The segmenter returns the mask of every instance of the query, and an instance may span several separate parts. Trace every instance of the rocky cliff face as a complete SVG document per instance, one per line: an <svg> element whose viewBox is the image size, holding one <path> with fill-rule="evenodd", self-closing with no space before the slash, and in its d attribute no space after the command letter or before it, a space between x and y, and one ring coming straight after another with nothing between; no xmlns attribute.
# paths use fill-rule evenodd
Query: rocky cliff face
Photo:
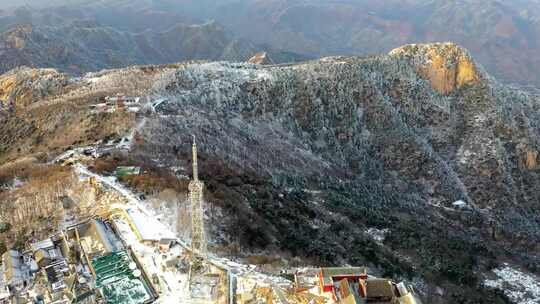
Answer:
<svg viewBox="0 0 540 304"><path fill-rule="evenodd" d="M416 45L409 45L391 51L389 55L408 59L413 61L413 64L417 66L417 71L424 77L429 80L433 88L441 94L446 95L467 85L479 84L480 75L473 60L466 50L452 43L446 43L444 44Z"/></svg>
<svg viewBox="0 0 540 304"><path fill-rule="evenodd" d="M0 160L46 150L56 151L66 146L95 142L97 138L115 138L114 127L129 126L136 117L125 114L85 114L84 105L100 95L131 91L154 100L165 96L168 100L155 109L142 112L146 122L137 130L134 147L125 158L132 164L143 164L159 173L172 170L178 176L188 175L191 135L196 135L200 148L201 177L206 183L207 225L214 252L233 245L252 253L277 253L292 260L297 256L306 263L330 265L366 264L377 274L405 278L416 282L427 303L505 303L507 297L481 284L492 268L504 262L530 272L538 272L538 244L540 240L539 195L540 173L538 164L540 111L538 97L502 85L483 72L464 49L452 44L405 46L386 55L363 58L351 57L330 57L315 61L283 66L266 66L221 62L153 66L103 72L72 80L60 96L45 96L28 110L38 117L41 110L48 115L46 128L28 117L23 108L7 115L9 124L0 125L1 137L11 139L0 152ZM84 127L77 134L77 141L62 144L53 138L77 125ZM26 123L34 123L21 138L8 136L14 127ZM384 240L372 238L369 232L375 229L384 235ZM27 142L38 131L41 141ZM68 97L77 97L74 108ZM63 109L63 115L55 114L54 109Z"/></svg>

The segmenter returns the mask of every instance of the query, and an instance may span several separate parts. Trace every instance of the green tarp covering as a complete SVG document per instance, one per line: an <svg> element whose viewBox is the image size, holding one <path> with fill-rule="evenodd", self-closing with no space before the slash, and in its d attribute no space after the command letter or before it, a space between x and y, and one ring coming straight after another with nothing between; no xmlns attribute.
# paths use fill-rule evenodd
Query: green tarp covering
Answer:
<svg viewBox="0 0 540 304"><path fill-rule="evenodd" d="M113 304L140 304L144 303L152 298L148 287L142 278L138 278L133 275L133 271L129 269L129 264L133 262L126 251L121 251L97 258L93 259L92 263L97 276L96 281L97 287L101 289L108 303Z"/></svg>
<svg viewBox="0 0 540 304"><path fill-rule="evenodd" d="M118 166L115 172L116 177L121 178L131 175L136 175L140 173L140 167L124 166Z"/></svg>

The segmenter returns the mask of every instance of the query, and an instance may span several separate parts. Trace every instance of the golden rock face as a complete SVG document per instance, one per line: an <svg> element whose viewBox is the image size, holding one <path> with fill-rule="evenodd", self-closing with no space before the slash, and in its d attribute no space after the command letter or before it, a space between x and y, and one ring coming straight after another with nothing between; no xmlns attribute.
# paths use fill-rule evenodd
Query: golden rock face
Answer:
<svg viewBox="0 0 540 304"><path fill-rule="evenodd" d="M14 47L17 49L21 49L25 48L26 44L25 40L22 39L18 37L15 37L13 40Z"/></svg>
<svg viewBox="0 0 540 304"><path fill-rule="evenodd" d="M17 82L16 79L16 75L10 75L8 76L4 76L0 77L0 99L3 100L7 100L10 96L11 94L14 90Z"/></svg>
<svg viewBox="0 0 540 304"><path fill-rule="evenodd" d="M466 50L452 43L436 43L438 44L409 45L396 49L390 52L391 56L413 59L417 67L418 73L423 77L429 80L434 90L441 94L446 95L451 93L455 90L465 86L475 84L479 82L480 78L476 65Z"/></svg>
<svg viewBox="0 0 540 304"><path fill-rule="evenodd" d="M8 36L4 39L6 39L6 43L12 47L12 48L20 50L25 48L26 46L26 42L27 38L31 36L33 29L31 25L24 25L17 27L11 31L10 30Z"/></svg>
<svg viewBox="0 0 540 304"><path fill-rule="evenodd" d="M531 146L521 143L516 146L516 154L520 156L520 164L521 168L529 170L533 170L537 168L538 162L538 158L539 152Z"/></svg>
<svg viewBox="0 0 540 304"><path fill-rule="evenodd" d="M538 152L534 150L531 150L526 152L525 161L525 165L527 169L531 170L535 168L536 168L537 164Z"/></svg>

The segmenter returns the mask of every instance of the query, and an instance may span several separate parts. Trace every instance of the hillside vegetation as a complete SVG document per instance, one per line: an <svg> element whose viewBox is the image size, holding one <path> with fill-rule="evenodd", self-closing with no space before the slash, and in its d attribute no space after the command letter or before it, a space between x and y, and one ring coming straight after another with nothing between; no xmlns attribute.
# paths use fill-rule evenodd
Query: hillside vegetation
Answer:
<svg viewBox="0 0 540 304"><path fill-rule="evenodd" d="M5 88L4 92L12 92L8 108L2 111L0 161L5 164L31 154L44 163L70 147L91 145L100 140L119 140L136 127L130 151L112 151L89 164L93 171L111 175L117 165L137 165L143 167L140 176L121 179L124 183L142 195L169 194L185 202L186 179L190 174L190 142L195 134L200 148L200 177L206 183L207 224L212 250L221 254L252 255L277 255L292 263L326 265L368 265L375 274L407 279L416 283L428 303L506 303L507 299L499 292L485 287L482 282L492 269L505 262L538 274L540 233L539 202L539 97L500 84L483 71L465 50L454 44L407 45L386 55L367 57L331 57L305 63L267 67L241 63L217 62L198 62L161 66L144 66L89 74L80 79L57 75L58 85L48 85L36 99L33 84L21 91ZM141 96L150 102L162 98L168 100L154 109L148 105L139 112L91 113L88 106L103 96L118 93ZM32 77L23 84L36 83L33 74L49 79L52 72L19 70L3 76ZM383 231L383 240L374 239L368 231Z"/></svg>

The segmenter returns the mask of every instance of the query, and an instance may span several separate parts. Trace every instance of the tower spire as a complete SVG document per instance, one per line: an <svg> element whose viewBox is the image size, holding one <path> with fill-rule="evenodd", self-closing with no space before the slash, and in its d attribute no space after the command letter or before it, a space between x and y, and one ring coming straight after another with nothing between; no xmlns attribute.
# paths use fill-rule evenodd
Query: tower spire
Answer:
<svg viewBox="0 0 540 304"><path fill-rule="evenodd" d="M198 173L197 145L196 143L195 136L193 136L192 153L193 177L188 186L190 194L192 223L192 239L191 246L194 253L195 260L202 258L206 258L207 254L207 250L206 237L204 229L204 216L202 204L203 204L203 190L204 186L203 182L199 180Z"/></svg>
<svg viewBox="0 0 540 304"><path fill-rule="evenodd" d="M198 163L197 148L196 139L195 135L192 135L193 140L192 147L192 156L193 176L193 180L198 181Z"/></svg>

